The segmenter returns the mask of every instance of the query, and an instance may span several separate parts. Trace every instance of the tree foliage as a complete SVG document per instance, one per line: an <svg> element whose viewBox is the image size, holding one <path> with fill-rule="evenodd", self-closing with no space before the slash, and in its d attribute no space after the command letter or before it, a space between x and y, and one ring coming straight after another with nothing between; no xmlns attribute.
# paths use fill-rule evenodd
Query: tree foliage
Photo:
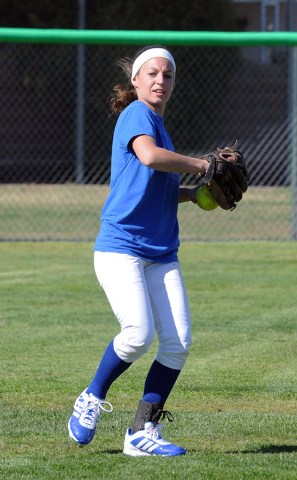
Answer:
<svg viewBox="0 0 297 480"><path fill-rule="evenodd" d="M154 30L199 31L205 30L214 31L232 31L237 29L238 25L232 0L189 0L185 1L171 0L85 0L86 29ZM79 0L0 0L0 27L45 28L70 28L74 29L78 27Z"/></svg>
<svg viewBox="0 0 297 480"><path fill-rule="evenodd" d="M0 27L23 28L77 28L78 22L78 10L76 2L72 0L0 0Z"/></svg>

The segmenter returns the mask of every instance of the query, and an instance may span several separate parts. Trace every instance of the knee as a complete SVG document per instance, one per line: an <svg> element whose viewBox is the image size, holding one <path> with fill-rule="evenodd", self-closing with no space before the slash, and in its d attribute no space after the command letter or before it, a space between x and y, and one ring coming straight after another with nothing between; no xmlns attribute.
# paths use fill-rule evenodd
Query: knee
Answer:
<svg viewBox="0 0 297 480"><path fill-rule="evenodd" d="M178 352L170 352L158 351L156 358L157 361L162 364L169 368L177 370L182 370L189 354L189 350L188 349L184 349Z"/></svg>
<svg viewBox="0 0 297 480"><path fill-rule="evenodd" d="M164 340L165 339L161 339L158 352L156 358L156 360L164 365L169 368L172 368L176 370L182 370L185 364L190 352L190 348L192 343L192 339L191 330L189 326L183 330L185 331L180 331L178 335L173 331L172 331L170 336Z"/></svg>
<svg viewBox="0 0 297 480"><path fill-rule="evenodd" d="M180 370L183 368L190 352L191 340L191 332L189 331L187 335L183 339L175 337L165 342L160 343L159 349L156 358L160 363L170 368Z"/></svg>
<svg viewBox="0 0 297 480"><path fill-rule="evenodd" d="M150 346L153 342L155 333L154 328L151 328L147 331L142 330L140 333L139 329L132 328L125 328L120 334L115 337L114 341L114 345L115 351L120 358L124 361L131 363L140 358L145 353L147 353Z"/></svg>

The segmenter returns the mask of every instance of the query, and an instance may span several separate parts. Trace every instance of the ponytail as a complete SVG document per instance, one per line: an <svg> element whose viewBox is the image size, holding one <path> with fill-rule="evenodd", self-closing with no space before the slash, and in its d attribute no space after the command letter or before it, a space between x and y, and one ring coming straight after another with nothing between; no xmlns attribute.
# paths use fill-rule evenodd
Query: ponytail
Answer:
<svg viewBox="0 0 297 480"><path fill-rule="evenodd" d="M127 79L126 83L120 84L113 87L112 92L110 98L110 104L112 112L116 115L118 115L130 104L137 99L137 95L134 87L131 81L132 66L133 64L131 60L126 58L118 61L117 65L121 67Z"/></svg>

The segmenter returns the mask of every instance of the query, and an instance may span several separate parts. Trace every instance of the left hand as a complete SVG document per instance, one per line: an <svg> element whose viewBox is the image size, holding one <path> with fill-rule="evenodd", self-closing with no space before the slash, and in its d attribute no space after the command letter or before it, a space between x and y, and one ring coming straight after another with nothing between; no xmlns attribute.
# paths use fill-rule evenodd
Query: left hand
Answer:
<svg viewBox="0 0 297 480"><path fill-rule="evenodd" d="M201 186L202 185L199 185L195 186L196 187L190 189L190 198L191 202L194 202L192 203L197 204L196 195L198 190Z"/></svg>

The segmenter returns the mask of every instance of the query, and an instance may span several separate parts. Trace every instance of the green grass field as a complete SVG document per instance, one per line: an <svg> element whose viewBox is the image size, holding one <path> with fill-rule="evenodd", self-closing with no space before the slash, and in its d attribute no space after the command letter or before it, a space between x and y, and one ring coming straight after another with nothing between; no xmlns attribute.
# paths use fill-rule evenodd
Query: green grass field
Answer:
<svg viewBox="0 0 297 480"><path fill-rule="evenodd" d="M32 240L93 241L98 233L100 225L100 217L102 209L110 190L108 185L79 185L70 183L61 185L31 184L4 184L0 186L0 240ZM291 189L287 187L250 187L244 195L244 201L240 202L237 209L233 212L217 209L210 212L206 212L190 202L180 204L178 214L181 239L186 241L255 240L261 241L272 240L282 241L291 239L292 224L292 206ZM296 230L294 234L296 239Z"/></svg>
<svg viewBox="0 0 297 480"><path fill-rule="evenodd" d="M67 424L76 397L90 382L106 346L118 331L118 326L93 271L92 243L28 243L0 243L0 340L1 344L0 441L0 478L6 480L31 479L54 480L100 479L135 480L183 479L224 480L255 479L279 480L297 479L297 334L296 317L297 251L295 242L281 242L181 243L180 259L191 308L193 328L193 343L190 357L166 405L176 418L173 424L166 423L165 431L170 441L182 445L187 451L186 457L168 458L129 458L122 453L124 433L133 419L146 374L158 346L154 343L149 353L131 367L111 388L107 399L114 405L114 413L103 413L94 441L83 449L68 438Z"/></svg>

